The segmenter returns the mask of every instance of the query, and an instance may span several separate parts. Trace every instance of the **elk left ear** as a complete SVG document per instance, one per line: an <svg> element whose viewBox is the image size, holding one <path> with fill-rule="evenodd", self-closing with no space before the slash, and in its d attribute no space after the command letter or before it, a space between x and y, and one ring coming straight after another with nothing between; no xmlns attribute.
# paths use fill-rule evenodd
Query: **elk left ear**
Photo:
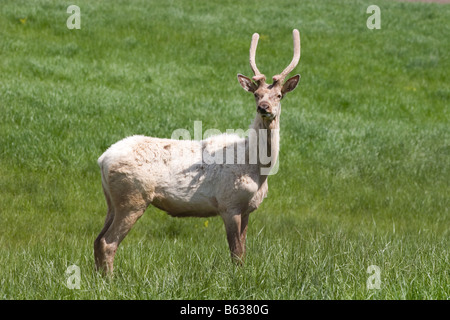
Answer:
<svg viewBox="0 0 450 320"><path fill-rule="evenodd" d="M297 86L299 82L300 78L300 74L298 74L291 78L286 81L283 86L281 91L283 95L289 92L294 90Z"/></svg>

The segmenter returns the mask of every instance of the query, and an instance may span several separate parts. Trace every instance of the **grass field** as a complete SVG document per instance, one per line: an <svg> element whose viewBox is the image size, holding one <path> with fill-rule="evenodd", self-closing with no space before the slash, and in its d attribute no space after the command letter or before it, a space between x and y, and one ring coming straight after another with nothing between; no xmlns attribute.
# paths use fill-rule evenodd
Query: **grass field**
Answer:
<svg viewBox="0 0 450 320"><path fill-rule="evenodd" d="M75 1L0 1L0 8L0 299L448 299L450 290L449 272L450 64L450 5L380 1L375 2L381 8L381 30L368 30L366 9L373 1L209 1ZM269 178L269 196L249 219L247 263L242 269L231 264L222 219L172 218L151 206L117 250L114 278L103 278L94 271L93 242L102 227L106 212L97 159L109 145L129 135L140 134L169 138L175 129L184 128L193 133L194 121L201 120L203 129L247 129L255 113L254 99L239 86L235 74L252 75L247 56L252 33L261 33L257 57L258 68L269 77L281 71L292 58L292 28L301 30L302 56L296 71L302 75L299 87L282 101L280 171ZM81 8L81 30L69 30L66 25L68 5L75 4ZM74 264L80 267L80 289L68 289L66 268ZM380 267L380 289L366 289L369 265Z"/></svg>

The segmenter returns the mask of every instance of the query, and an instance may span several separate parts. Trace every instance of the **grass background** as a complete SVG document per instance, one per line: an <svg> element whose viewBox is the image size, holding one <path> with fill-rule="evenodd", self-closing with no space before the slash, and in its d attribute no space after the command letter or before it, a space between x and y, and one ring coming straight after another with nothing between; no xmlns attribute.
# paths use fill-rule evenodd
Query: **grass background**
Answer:
<svg viewBox="0 0 450 320"><path fill-rule="evenodd" d="M66 26L68 1L1 1L0 13L0 299L449 299L449 159L450 43L450 5L376 1L381 10L381 30L369 30L366 26L368 1L163 1L76 1L81 10L81 30L69 30ZM269 195L259 209L251 215L248 234L248 253L246 267L237 268L231 264L222 219L175 219L150 207L121 245L116 257L114 278L103 278L94 271L93 241L101 230L106 212L96 160L109 145L129 135L140 134L169 138L174 129L187 128L193 136L193 121L201 119L204 129L247 128L254 116L254 99L238 86L236 73L251 75L247 54L253 32L261 33L257 57L259 69L269 77L281 71L292 59L292 28L301 30L302 56L297 70L302 76L299 87L282 102L280 171L269 179ZM74 263L81 268L81 289L72 291L66 287L66 268ZM366 290L369 265L379 265L381 272L381 290Z"/></svg>

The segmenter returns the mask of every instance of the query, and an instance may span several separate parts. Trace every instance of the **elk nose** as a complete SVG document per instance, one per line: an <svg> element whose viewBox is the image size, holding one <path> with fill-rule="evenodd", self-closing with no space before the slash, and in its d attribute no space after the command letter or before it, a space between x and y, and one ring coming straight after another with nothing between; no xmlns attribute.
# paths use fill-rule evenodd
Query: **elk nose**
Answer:
<svg viewBox="0 0 450 320"><path fill-rule="evenodd" d="M264 103L260 103L262 104L258 105L257 111L262 114L264 114L268 113L269 105L270 104Z"/></svg>

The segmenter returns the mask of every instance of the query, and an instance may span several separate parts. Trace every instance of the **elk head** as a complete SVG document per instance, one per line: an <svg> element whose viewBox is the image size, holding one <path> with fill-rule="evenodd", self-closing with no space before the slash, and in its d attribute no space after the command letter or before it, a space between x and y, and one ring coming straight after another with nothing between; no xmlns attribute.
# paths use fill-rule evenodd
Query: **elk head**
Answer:
<svg viewBox="0 0 450 320"><path fill-rule="evenodd" d="M255 56L257 44L260 36L257 33L253 34L250 50L250 64L254 74L253 78L251 79L241 74L237 75L240 84L245 90L254 94L257 107L257 111L263 118L271 120L275 119L281 112L280 102L284 95L297 87L300 78L299 74L291 78L284 82L285 77L297 66L300 58L300 37L298 29L293 29L293 36L294 54L291 63L285 68L281 74L273 76L273 84L267 84L265 75L260 73L255 62Z"/></svg>

